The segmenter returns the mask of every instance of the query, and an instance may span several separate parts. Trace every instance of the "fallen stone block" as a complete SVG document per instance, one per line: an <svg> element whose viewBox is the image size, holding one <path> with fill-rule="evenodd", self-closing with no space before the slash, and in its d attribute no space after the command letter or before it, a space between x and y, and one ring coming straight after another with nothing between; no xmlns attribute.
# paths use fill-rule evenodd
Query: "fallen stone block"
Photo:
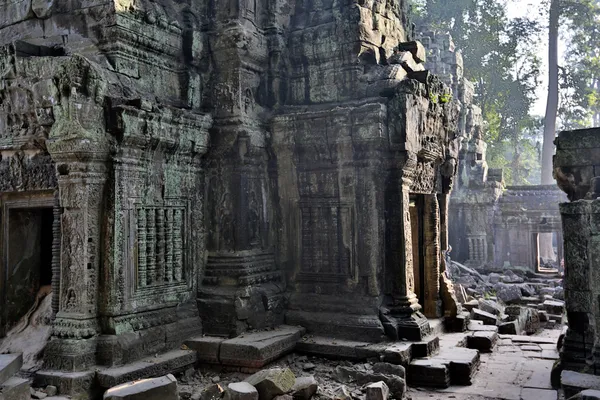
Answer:
<svg viewBox="0 0 600 400"><path fill-rule="evenodd" d="M600 390L587 389L570 398L570 399L567 400L600 400Z"/></svg>
<svg viewBox="0 0 600 400"><path fill-rule="evenodd" d="M438 361L433 361L429 359L419 359L411 362L408 368L407 379L411 386L433 387L440 388L446 388L450 386L450 372L447 366Z"/></svg>
<svg viewBox="0 0 600 400"><path fill-rule="evenodd" d="M336 389L333 396L333 400L350 400L353 398L352 397L347 387L343 385L342 385Z"/></svg>
<svg viewBox="0 0 600 400"><path fill-rule="evenodd" d="M297 377L295 383L291 390L292 394L294 400L309 400L317 392L318 388L318 384L316 380L313 376Z"/></svg>
<svg viewBox="0 0 600 400"><path fill-rule="evenodd" d="M467 336L467 348L471 349L475 349L484 352L491 352L498 339L498 334L495 332L478 331L480 332L473 332L471 335Z"/></svg>
<svg viewBox="0 0 600 400"><path fill-rule="evenodd" d="M501 305L494 301L485 299L480 299L479 302L479 306L478 308L482 311L492 314L495 316L503 315L504 309Z"/></svg>
<svg viewBox="0 0 600 400"><path fill-rule="evenodd" d="M177 385L177 381L173 375L170 374L162 377L142 380L122 384L109 389L103 396L103 400L179 400Z"/></svg>
<svg viewBox="0 0 600 400"><path fill-rule="evenodd" d="M389 393L389 389L384 381L379 381L371 384L366 387L366 400L387 400Z"/></svg>
<svg viewBox="0 0 600 400"><path fill-rule="evenodd" d="M508 321L510 322L501 323L498 327L498 331L500 334L513 335L517 335L521 333L517 321Z"/></svg>
<svg viewBox="0 0 600 400"><path fill-rule="evenodd" d="M30 400L30 386L28 380L15 377L11 377L3 383L0 387L0 400Z"/></svg>
<svg viewBox="0 0 600 400"><path fill-rule="evenodd" d="M333 375L335 379L342 383L355 382L360 385L365 385L373 382L384 381L390 390L390 392L394 398L403 398L406 391L406 383L404 379L397 375L387 374L371 371L358 370L350 367L338 366L335 370Z"/></svg>
<svg viewBox="0 0 600 400"><path fill-rule="evenodd" d="M274 368L260 371L244 380L255 387L258 391L260 400L271 400L276 396L284 394L290 391L294 385L296 378L292 371L288 368Z"/></svg>
<svg viewBox="0 0 600 400"><path fill-rule="evenodd" d="M494 315L476 308L471 311L473 312L472 313L471 318L475 320L479 320L483 322L484 325L497 325L498 320L497 319Z"/></svg>
<svg viewBox="0 0 600 400"><path fill-rule="evenodd" d="M217 400L222 399L225 395L225 391L220 385L216 384L207 387L202 391L200 393L199 399L202 400Z"/></svg>
<svg viewBox="0 0 600 400"><path fill-rule="evenodd" d="M406 51L410 52L418 63L426 63L426 55L427 53L425 48L420 41L411 41L409 42L398 43L398 50L402 51Z"/></svg>
<svg viewBox="0 0 600 400"><path fill-rule="evenodd" d="M0 385L5 382L19 371L23 363L23 359L22 354L0 354Z"/></svg>
<svg viewBox="0 0 600 400"><path fill-rule="evenodd" d="M394 375L399 377L405 379L406 375L405 368L401 365L397 365L389 363L381 362L373 365L373 372L388 375Z"/></svg>
<svg viewBox="0 0 600 400"><path fill-rule="evenodd" d="M498 298L503 302L507 304L518 303L522 299L523 295L520 288L515 285L506 285L499 290L497 294Z"/></svg>
<svg viewBox="0 0 600 400"><path fill-rule="evenodd" d="M543 307L546 312L551 315L562 315L564 311L564 303L563 301L555 300L547 300L543 302Z"/></svg>
<svg viewBox="0 0 600 400"><path fill-rule="evenodd" d="M259 395L257 389L248 382L237 382L235 383L230 383L227 387L225 395L226 400L259 400Z"/></svg>

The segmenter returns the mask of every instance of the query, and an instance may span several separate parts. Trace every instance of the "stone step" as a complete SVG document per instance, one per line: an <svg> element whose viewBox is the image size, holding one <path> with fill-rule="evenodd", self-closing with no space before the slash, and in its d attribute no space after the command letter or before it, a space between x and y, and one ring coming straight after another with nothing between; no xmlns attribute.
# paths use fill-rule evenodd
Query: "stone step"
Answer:
<svg viewBox="0 0 600 400"><path fill-rule="evenodd" d="M106 389L127 382L145 378L149 378L161 376L182 371L197 363L197 352L192 350L175 350L153 357L149 357L133 363L122 366L109 368L103 370L99 370L96 375L98 383L101 387Z"/></svg>
<svg viewBox="0 0 600 400"><path fill-rule="evenodd" d="M356 361L365 361L372 358L378 358L389 345L381 344L376 344L365 342L336 339L331 337L315 336L305 336L296 344L296 351L307 354L319 356L331 359L342 359ZM407 343L406 347L397 348L398 358L403 355L399 353L408 349L410 355L410 346L409 342L398 342L401 343Z"/></svg>
<svg viewBox="0 0 600 400"><path fill-rule="evenodd" d="M22 354L0 354L0 385L4 383L21 369L23 363L23 359Z"/></svg>
<svg viewBox="0 0 600 400"><path fill-rule="evenodd" d="M561 374L561 384L564 391L565 398L568 399L580 392L587 389L600 390L600 376L593 375L567 370L563 370Z"/></svg>
<svg viewBox="0 0 600 400"><path fill-rule="evenodd" d="M522 335L500 335L500 339L511 339L513 343L525 343L546 344L556 344L556 339L542 337Z"/></svg>
<svg viewBox="0 0 600 400"><path fill-rule="evenodd" d="M476 373L480 364L480 356L477 350L461 348L453 348L451 349L442 349L439 354L432 357L413 360L408 367L407 378L408 376L408 384L412 386L418 386L444 388L450 385L468 385L472 384L472 379Z"/></svg>
<svg viewBox="0 0 600 400"><path fill-rule="evenodd" d="M412 342L412 358L422 358L429 357L438 353L440 349L440 341L438 336L426 336L423 341L417 342Z"/></svg>
<svg viewBox="0 0 600 400"><path fill-rule="evenodd" d="M260 368L269 363L294 350L296 344L305 332L304 328L282 325L272 330L249 333L244 334L232 339L205 336L191 339L185 342L186 347L198 352L198 361L203 362L231 366L255 368Z"/></svg>
<svg viewBox="0 0 600 400"><path fill-rule="evenodd" d="M436 360L430 359L418 359L411 362L407 370L407 382L410 387L426 387L445 388L449 387L451 382L450 373L448 366Z"/></svg>
<svg viewBox="0 0 600 400"><path fill-rule="evenodd" d="M41 370L36 372L33 383L34 387L46 387L49 385L55 386L57 389L59 394L63 396L78 396L84 393L93 399L95 388L95 381L96 371L71 372L47 370Z"/></svg>
<svg viewBox="0 0 600 400"><path fill-rule="evenodd" d="M30 400L30 385L28 380L16 377L11 377L3 383L0 387L0 400Z"/></svg>

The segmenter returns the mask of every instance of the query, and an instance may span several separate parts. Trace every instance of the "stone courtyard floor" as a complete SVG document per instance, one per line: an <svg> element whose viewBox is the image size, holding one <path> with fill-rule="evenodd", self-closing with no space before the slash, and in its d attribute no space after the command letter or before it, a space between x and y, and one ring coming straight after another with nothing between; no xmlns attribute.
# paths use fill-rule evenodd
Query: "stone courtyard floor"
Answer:
<svg viewBox="0 0 600 400"><path fill-rule="evenodd" d="M561 332L560 329L542 330L539 334L527 337L515 336L516 340L511 339L508 335L502 335L492 353L481 353L481 365L472 386L452 386L446 389L438 390L415 388L409 388L407 396L413 400L438 399L471 400L497 399L510 400L558 400L563 398L561 394L552 388L550 384L550 376L552 367L558 356L556 349L556 343ZM440 336L440 347L444 348L460 340L461 334L445 334ZM555 343L535 343L545 341ZM526 342L527 338L531 341Z"/></svg>

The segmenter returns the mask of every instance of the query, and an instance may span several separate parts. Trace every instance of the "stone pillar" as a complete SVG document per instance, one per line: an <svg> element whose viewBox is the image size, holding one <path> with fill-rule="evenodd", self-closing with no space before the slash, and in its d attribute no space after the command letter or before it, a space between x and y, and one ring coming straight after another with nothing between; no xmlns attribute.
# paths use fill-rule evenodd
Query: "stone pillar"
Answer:
<svg viewBox="0 0 600 400"><path fill-rule="evenodd" d="M44 355L45 368L73 371L85 370L95 364L96 342L95 338L99 332L98 313L98 287L100 260L102 215L110 145L104 137L93 135L82 127L76 119L64 118L53 125L48 144L48 150L56 164L60 194L60 204L63 210L61 217L60 284L59 306L53 325L53 339L47 345Z"/></svg>
<svg viewBox="0 0 600 400"><path fill-rule="evenodd" d="M210 43L215 65L223 66L215 70L212 86L215 116L211 139L211 146L206 158L208 253L207 263L198 296L199 311L206 334L235 336L249 329L260 329L283 322L283 295L284 285L281 272L275 260L274 243L274 206L272 196L272 178L269 171L268 137L262 115L267 105L265 96L261 96L261 72L268 68L268 41L262 28L261 12L263 5L260 1L242 2L235 0L228 7L216 7ZM244 41L248 43L244 50L239 49L239 43Z"/></svg>
<svg viewBox="0 0 600 400"><path fill-rule="evenodd" d="M441 311L441 303L439 297L439 288L440 290L439 280L441 252L440 251L440 242L441 238L440 231L440 212L436 194L424 195L424 235L425 239L424 276L425 282L424 305L424 314L429 318L436 318L440 317Z"/></svg>
<svg viewBox="0 0 600 400"><path fill-rule="evenodd" d="M597 238L593 236L599 227L594 227L593 220L600 217L600 201L580 201L572 203L564 203L560 205L564 235L565 267L564 287L567 316L569 323L561 355L563 367L567 369L580 369L592 362L594 353L598 354L598 345L596 337L598 330L596 316L600 308L597 303L599 290L596 283L600 281L600 253L600 244Z"/></svg>

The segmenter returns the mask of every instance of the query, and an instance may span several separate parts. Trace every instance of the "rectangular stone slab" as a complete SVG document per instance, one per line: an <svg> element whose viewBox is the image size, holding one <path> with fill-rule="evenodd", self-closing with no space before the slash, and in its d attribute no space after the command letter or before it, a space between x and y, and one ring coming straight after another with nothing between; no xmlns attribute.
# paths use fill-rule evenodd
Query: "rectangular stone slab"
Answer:
<svg viewBox="0 0 600 400"><path fill-rule="evenodd" d="M221 364L229 366L239 366L259 368L293 350L304 333L304 329L300 327L286 326L280 326L273 330L259 332L241 335L238 337L220 342L219 360Z"/></svg>
<svg viewBox="0 0 600 400"><path fill-rule="evenodd" d="M600 390L600 376L593 375L575 372L575 371L564 370L561 374L561 384L565 394L565 398L569 398L586 389L591 389Z"/></svg>
<svg viewBox="0 0 600 400"><path fill-rule="evenodd" d="M546 344L556 344L556 340L554 339L541 337L521 335L500 335L500 339L511 339L515 343L525 343Z"/></svg>
<svg viewBox="0 0 600 400"><path fill-rule="evenodd" d="M226 338L210 336L199 336L185 341L185 344L188 348L197 352L198 361L204 363L219 364L220 362L219 356L221 343L226 340Z"/></svg>
<svg viewBox="0 0 600 400"><path fill-rule="evenodd" d="M29 380L13 377L4 382L0 387L0 400L31 400Z"/></svg>
<svg viewBox="0 0 600 400"><path fill-rule="evenodd" d="M23 363L22 354L0 354L0 384L4 384L5 382L19 371Z"/></svg>
<svg viewBox="0 0 600 400"><path fill-rule="evenodd" d="M118 367L110 368L103 370L97 372L97 381L102 388L110 388L119 384L143 378L154 377L177 372L185 369L197 362L197 352L190 350L176 350L162 354L157 357L149 357L133 363Z"/></svg>
<svg viewBox="0 0 600 400"><path fill-rule="evenodd" d="M105 393L103 398L106 400L179 400L177 385L177 381L172 374L160 377L149 379L144 379L133 382L125 383L110 389Z"/></svg>

